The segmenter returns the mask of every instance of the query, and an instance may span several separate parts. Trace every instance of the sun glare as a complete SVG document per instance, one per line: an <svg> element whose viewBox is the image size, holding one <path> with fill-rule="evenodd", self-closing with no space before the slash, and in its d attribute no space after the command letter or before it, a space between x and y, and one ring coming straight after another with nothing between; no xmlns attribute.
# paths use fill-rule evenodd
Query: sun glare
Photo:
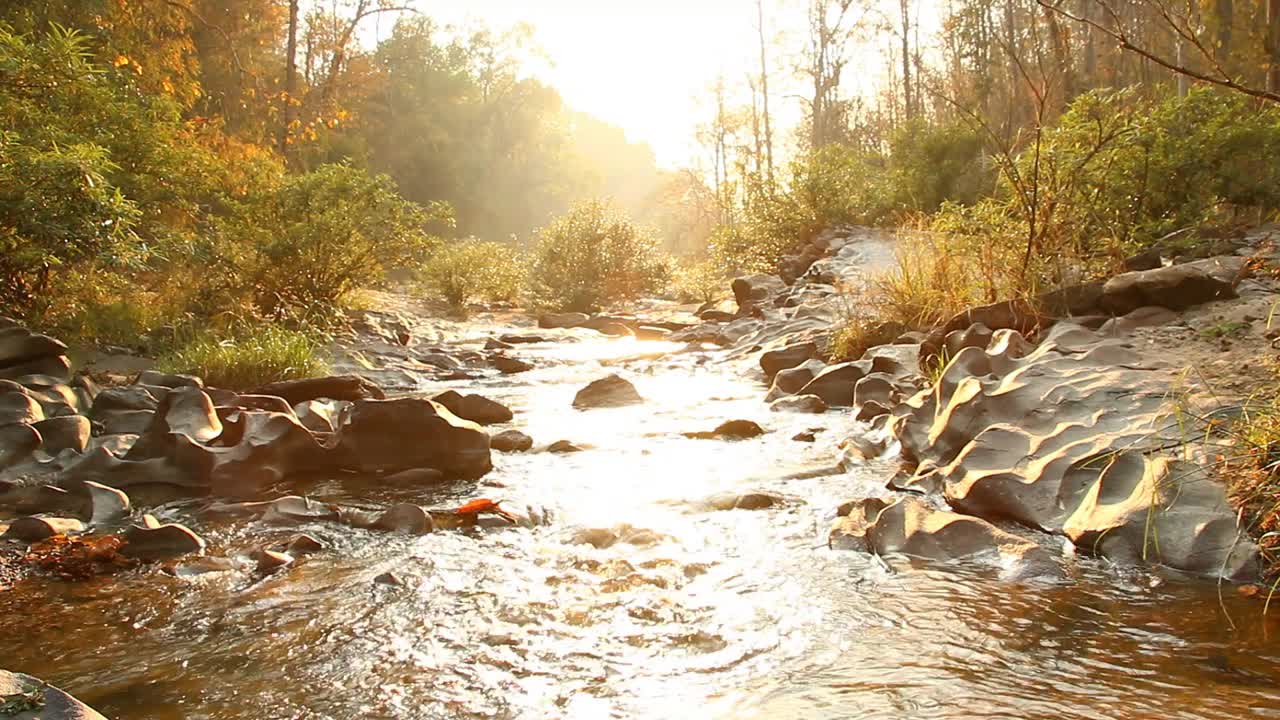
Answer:
<svg viewBox="0 0 1280 720"><path fill-rule="evenodd" d="M446 23L462 26L475 22L506 29L525 22L534 28L534 42L545 52L546 61L536 64L534 72L561 92L567 104L625 129L630 140L651 144L660 165L670 168L692 165L697 146L691 129L711 112L710 87L720 73L737 82L756 69L753 54L758 52L753 3L742 0L699 0L693 3L667 0L638 4L585 0L546 0L531 3L518 0L476 0L463 4L435 0L421 5L422 10Z"/></svg>

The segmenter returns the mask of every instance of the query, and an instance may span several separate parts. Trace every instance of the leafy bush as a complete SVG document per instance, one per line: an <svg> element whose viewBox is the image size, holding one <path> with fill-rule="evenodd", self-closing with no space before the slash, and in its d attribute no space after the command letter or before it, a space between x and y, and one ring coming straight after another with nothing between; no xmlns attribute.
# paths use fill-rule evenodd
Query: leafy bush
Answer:
<svg viewBox="0 0 1280 720"><path fill-rule="evenodd" d="M1034 146L1025 148L1012 168L1005 168L993 194L972 204L945 202L921 227L922 232L906 235L898 245L896 266L875 280L871 293L880 314L913 327L929 327L968 307L1009 299L1026 299L1117 270L1121 260L1176 229L1200 226L1228 207L1246 205L1272 209L1280 205L1280 127L1280 110L1258 107L1231 94L1200 90L1153 105L1130 92L1093 92L1078 97L1054 128L1046 130L1037 156Z"/></svg>
<svg viewBox="0 0 1280 720"><path fill-rule="evenodd" d="M984 146L981 138L969 127L955 123L933 124L918 120L902 124L894 133L890 143L888 199L894 211L910 213L934 213L945 203L970 205L992 189L995 175L981 162ZM873 205L885 206L885 199L877 199Z"/></svg>
<svg viewBox="0 0 1280 720"><path fill-rule="evenodd" d="M446 244L437 249L423 266L421 273L425 285L444 299L455 309L460 309L475 298L493 301L513 301L519 296L524 276L523 263L512 246L496 242L486 242L470 239Z"/></svg>
<svg viewBox="0 0 1280 720"><path fill-rule="evenodd" d="M84 37L58 27L34 43L0 25L0 304L26 312L46 294L55 271L121 253L142 213L109 179L119 171L108 150L95 142L98 129L66 114L69 109L98 101L112 109L120 104L110 91L101 90L99 72L90 62Z"/></svg>
<svg viewBox="0 0 1280 720"><path fill-rule="evenodd" d="M730 284L722 265L711 259L699 260L686 259L676 264L672 276L671 288L678 300L682 302L690 302L709 303L727 294Z"/></svg>
<svg viewBox="0 0 1280 720"><path fill-rule="evenodd" d="M270 382L319 376L327 373L327 367L317 356L319 344L311 335L266 324L238 339L217 340L209 336L200 337L158 359L157 366L161 371L193 374L201 377L211 386L240 391L249 390Z"/></svg>
<svg viewBox="0 0 1280 720"><path fill-rule="evenodd" d="M658 243L651 235L615 213L609 205L593 200L578 206L539 232L530 277L532 296L536 304L547 308L569 311L596 311L608 302L632 298L662 289L669 279L670 271L667 258L660 252Z"/></svg>
<svg viewBox="0 0 1280 720"><path fill-rule="evenodd" d="M423 231L430 221L447 223L450 217L446 206L434 206L427 211L397 195L391 179L384 175L372 175L346 164L325 165L310 173L286 177L277 187L267 188L239 205L235 214L223 224L217 241L227 284L237 293L251 298L257 311L267 318L310 318L335 307L352 291L381 282L390 269L413 267L425 259L437 241Z"/></svg>

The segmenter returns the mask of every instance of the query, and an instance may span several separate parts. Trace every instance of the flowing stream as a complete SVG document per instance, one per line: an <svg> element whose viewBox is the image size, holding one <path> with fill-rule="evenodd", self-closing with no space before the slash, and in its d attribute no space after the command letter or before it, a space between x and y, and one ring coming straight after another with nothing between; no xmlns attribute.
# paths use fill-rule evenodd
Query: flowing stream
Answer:
<svg viewBox="0 0 1280 720"><path fill-rule="evenodd" d="M369 508L407 501L442 508L481 496L550 510L547 526L399 536L322 523L289 528L201 516L198 502L172 502L157 513L189 524L208 539L212 553L237 557L303 529L330 546L285 571L261 578L246 559L238 569L183 578L142 570L75 584L34 579L0 595L0 666L56 683L113 719L254 720L310 718L1280 718L1280 609L1263 618L1260 602L1206 582L1117 568L1064 554L1065 579L1009 582L981 563L927 566L827 549L826 534L840 502L882 493L892 457L834 475L789 479L834 464L840 440L868 429L841 411L818 416L768 412L758 370L694 352L645 357L677 346L628 340L585 339L521 349L539 368L526 374L462 383L424 383L423 392L452 387L488 395L514 408L517 426L543 445L564 438L587 449L575 454L499 454L484 481L433 488L389 488L356 476L315 478L299 489L313 498ZM573 393L592 379L617 370L632 378L647 403L633 408L574 411ZM769 433L746 441L692 440L679 435L740 418L757 420ZM767 492L786 501L768 509L716 511L703 501L722 492ZM623 540L601 548L581 542L587 530L609 530ZM402 579L401 587L374 583L386 571ZM793 435L816 427L815 443L796 442ZM492 328L470 327L472 338Z"/></svg>

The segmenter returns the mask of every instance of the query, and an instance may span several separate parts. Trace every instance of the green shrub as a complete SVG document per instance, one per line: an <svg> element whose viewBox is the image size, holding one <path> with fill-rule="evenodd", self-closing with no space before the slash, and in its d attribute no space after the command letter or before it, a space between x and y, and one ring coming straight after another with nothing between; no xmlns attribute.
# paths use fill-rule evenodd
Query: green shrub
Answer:
<svg viewBox="0 0 1280 720"><path fill-rule="evenodd" d="M934 213L946 202L964 205L972 204L992 189L995 175L983 166L982 157L984 147L981 137L969 127L955 123L933 124L918 120L902 124L894 133L890 143L888 199L878 197L872 205L882 207L890 206L899 213Z"/></svg>
<svg viewBox="0 0 1280 720"><path fill-rule="evenodd" d="M352 290L381 283L390 269L417 267L438 241L424 232L429 222L448 222L448 207L434 205L429 211L399 197L389 176L368 174L347 164L332 164L305 174L287 177L279 186L267 189L241 203L233 217L222 225L217 242L227 283L235 293L251 297L258 312L266 318L310 318L335 308Z"/></svg>
<svg viewBox="0 0 1280 720"><path fill-rule="evenodd" d="M0 305L25 313L44 300L55 273L124 252L141 214L136 204L127 199L111 180L119 169L107 149L98 143L105 134L85 118L69 115L76 108L100 103L99 115L126 105L99 76L100 72L90 61L84 36L55 27L52 32L34 41L18 35L0 24Z"/></svg>
<svg viewBox="0 0 1280 720"><path fill-rule="evenodd" d="M801 246L826 227L844 224L874 224L887 217L893 207L885 157L843 145L831 145L803 156L791 163L786 181L781 188L750 187L747 196L751 199L737 225L717 227L708 243L714 261L732 275L775 271L782 257Z"/></svg>
<svg viewBox="0 0 1280 720"><path fill-rule="evenodd" d="M270 382L319 376L327 372L327 365L316 356L321 349L317 340L304 333L267 325L236 339L217 340L207 335L195 339L158 359L157 368L165 372L185 373L201 376L209 386L241 391L249 390Z"/></svg>
<svg viewBox="0 0 1280 720"><path fill-rule="evenodd" d="M490 301L513 301L519 296L524 278L524 265L515 248L502 243L469 239L445 244L434 251L422 268L421 275L424 285L456 309L463 309L468 302L479 299Z"/></svg>
<svg viewBox="0 0 1280 720"><path fill-rule="evenodd" d="M580 205L539 232L530 275L531 295L537 305L550 309L588 312L598 310L606 303L661 290L668 281L670 273L668 261L651 235L615 213L607 203L593 201Z"/></svg>
<svg viewBox="0 0 1280 720"><path fill-rule="evenodd" d="M685 259L676 263L672 275L671 290L680 302L691 302L708 303L726 295L730 286L729 278L725 274L723 266L711 259L697 260Z"/></svg>

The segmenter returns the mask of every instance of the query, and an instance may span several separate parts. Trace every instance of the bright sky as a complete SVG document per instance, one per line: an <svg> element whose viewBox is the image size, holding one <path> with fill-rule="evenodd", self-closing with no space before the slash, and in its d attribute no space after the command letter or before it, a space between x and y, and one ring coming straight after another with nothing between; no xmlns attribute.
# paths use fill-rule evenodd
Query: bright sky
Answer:
<svg viewBox="0 0 1280 720"><path fill-rule="evenodd" d="M654 150L659 164L668 168L696 165L701 152L694 138L695 128L714 116L713 82L722 73L730 85L745 88L746 75L759 73L756 0L414 0L413 6L442 25L464 27L483 25L500 33L522 22L534 27L534 41L551 63L531 66L529 71L559 90L568 105L623 128L631 141L648 143ZM801 118L801 106L796 97L794 60L775 48L770 50L770 91L777 148L786 144L789 131ZM845 94L867 93L884 74L887 56L880 37L875 46L856 49L844 75ZM789 36L792 48L807 29L806 0L765 0L766 36ZM931 26L937 0L911 0L918 19ZM389 34L393 19L378 19L377 25L360 29L368 41ZM896 12L897 1L869 0L886 12ZM750 103L745 94L739 102Z"/></svg>
<svg viewBox="0 0 1280 720"><path fill-rule="evenodd" d="M461 25L479 22L500 32L524 21L534 27L534 39L554 65L532 69L536 75L559 90L567 104L625 129L630 140L651 144L660 164L669 168L689 164L696 149L693 136L695 126L707 119L712 111L709 88L721 71L737 80L756 67L755 0L649 0L645 2L604 0L419 0L413 5L442 24ZM381 34L389 33L389 25L381 26Z"/></svg>

